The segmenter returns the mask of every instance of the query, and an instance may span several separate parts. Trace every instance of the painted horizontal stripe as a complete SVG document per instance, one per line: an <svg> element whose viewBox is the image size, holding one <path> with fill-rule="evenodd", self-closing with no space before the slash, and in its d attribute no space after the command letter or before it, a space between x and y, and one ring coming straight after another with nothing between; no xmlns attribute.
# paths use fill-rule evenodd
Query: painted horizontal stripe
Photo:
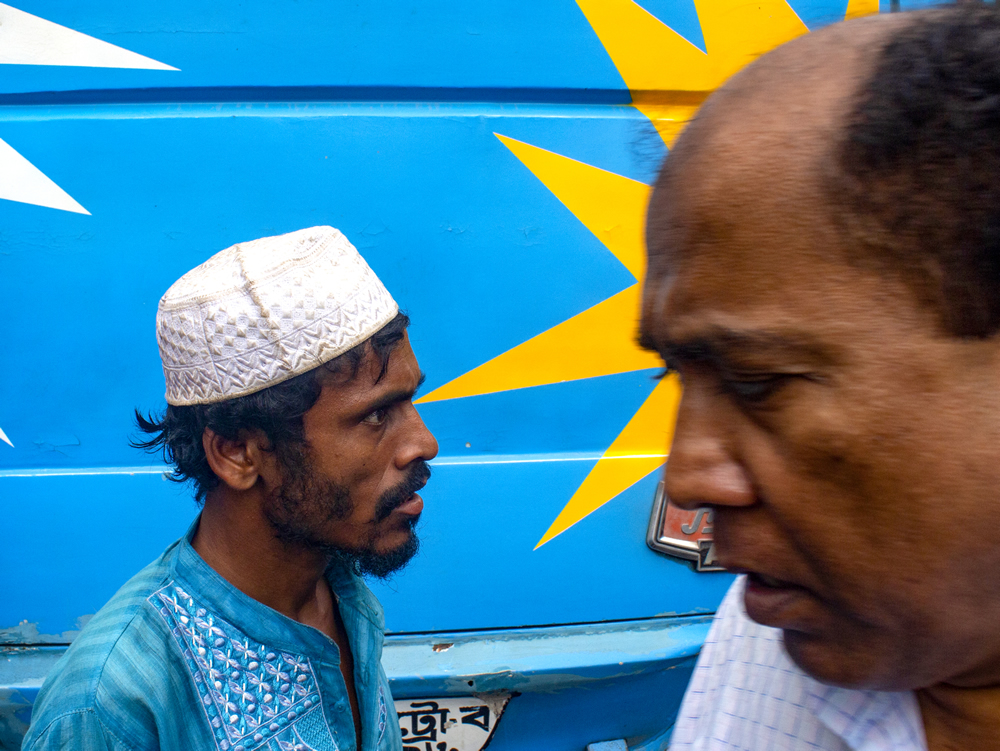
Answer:
<svg viewBox="0 0 1000 751"><path fill-rule="evenodd" d="M543 87L471 87L391 86L217 86L195 87L153 87L137 89L91 89L0 94L0 106L7 105L168 103L211 102L281 102L296 101L487 102L581 104L630 104L632 100L628 89Z"/></svg>
<svg viewBox="0 0 1000 751"><path fill-rule="evenodd" d="M522 454L480 454L464 456L458 455L441 457L430 462L431 466L473 466L519 464L578 462L595 462L602 458L602 454L586 452L582 453ZM163 464L154 466L137 466L66 468L28 468L0 469L0 478L49 477L117 475L152 475L168 473L172 468ZM665 460L667 454L657 453L649 454L632 454L607 457L606 460L659 458Z"/></svg>
<svg viewBox="0 0 1000 751"><path fill-rule="evenodd" d="M433 460L430 464L436 466L486 465L503 464L548 463L590 461L596 461L602 458L603 454L587 453L520 454L498 455L483 454L464 456L448 456ZM659 453L633 454L609 456L607 460L628 459L644 459L657 458L666 459L666 454Z"/></svg>
<svg viewBox="0 0 1000 751"><path fill-rule="evenodd" d="M116 475L148 475L163 474L171 469L163 464L156 466L108 467L68 468L39 468L5 469L0 470L0 478L13 477L54 477L77 476Z"/></svg>
<svg viewBox="0 0 1000 751"><path fill-rule="evenodd" d="M529 117L645 120L644 116L631 106L546 103L401 102L397 101L368 102L356 101L294 101L256 102L252 101L193 103L178 102L113 104L109 103L79 104L3 105L0 95L0 121L105 120L258 117L290 117L300 119L334 117L396 117L409 118L432 117Z"/></svg>

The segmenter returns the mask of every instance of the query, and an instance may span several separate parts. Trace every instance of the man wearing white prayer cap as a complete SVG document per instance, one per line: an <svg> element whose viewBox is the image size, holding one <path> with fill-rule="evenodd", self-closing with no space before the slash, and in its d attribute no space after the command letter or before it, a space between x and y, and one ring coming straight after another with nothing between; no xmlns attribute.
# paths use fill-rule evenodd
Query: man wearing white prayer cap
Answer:
<svg viewBox="0 0 1000 751"><path fill-rule="evenodd" d="M191 481L203 509L186 535L127 583L84 629L47 680L37 700L24 751L164 750L397 751L403 747L387 680L380 663L384 624L381 607L360 576L385 576L403 566L418 549L413 528L424 504L416 492L427 482L437 445L411 403L423 379L406 334L408 320L361 256L339 231L324 226L234 245L184 275L162 296L157 315L157 334L166 382L167 409L161 420L136 414L139 427L152 437L137 446L162 451L174 467L172 479Z"/></svg>

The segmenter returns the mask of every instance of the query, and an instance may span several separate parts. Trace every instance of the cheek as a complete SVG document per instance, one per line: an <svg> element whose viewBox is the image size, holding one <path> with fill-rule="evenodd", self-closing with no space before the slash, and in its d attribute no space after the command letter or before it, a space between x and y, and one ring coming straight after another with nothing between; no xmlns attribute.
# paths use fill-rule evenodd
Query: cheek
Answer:
<svg viewBox="0 0 1000 751"><path fill-rule="evenodd" d="M844 600L874 608L919 609L928 597L954 602L977 576L969 570L969 560L983 563L984 557L969 556L975 546L994 562L1000 562L1000 533L987 532L995 538L982 545L983 533L972 534L977 510L996 484L996 461L980 462L961 449L965 444L962 434L975 429L965 418L942 422L940 404L947 397L887 376L883 380L896 388L879 390L846 387L839 390L819 388L787 410L763 442L769 447L773 480L765 488L777 522L793 539L798 551L823 581Z"/></svg>
<svg viewBox="0 0 1000 751"><path fill-rule="evenodd" d="M372 453L356 463L348 479L355 504L354 516L359 519L370 520L377 502L385 492L393 487L391 480L390 463L384 460L380 453Z"/></svg>
<svg viewBox="0 0 1000 751"><path fill-rule="evenodd" d="M921 513L913 513L913 470L904 457L912 453L911 429L893 410L855 399L849 390L840 393L817 386L804 390L767 424L756 430L754 472L766 510L783 541L816 578L832 590L853 590L851 597L863 597L865 590L882 585L887 574L919 558L921 548L910 543L928 531L928 523Z"/></svg>

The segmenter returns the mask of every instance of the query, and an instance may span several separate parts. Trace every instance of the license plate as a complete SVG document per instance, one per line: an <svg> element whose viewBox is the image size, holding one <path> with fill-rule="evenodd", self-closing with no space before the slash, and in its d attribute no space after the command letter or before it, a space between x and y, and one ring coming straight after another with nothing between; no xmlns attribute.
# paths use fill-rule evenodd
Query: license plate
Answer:
<svg viewBox="0 0 1000 751"><path fill-rule="evenodd" d="M403 699L394 701L399 720L403 746L403 751L481 751L490 739L511 695L507 692L480 696Z"/></svg>

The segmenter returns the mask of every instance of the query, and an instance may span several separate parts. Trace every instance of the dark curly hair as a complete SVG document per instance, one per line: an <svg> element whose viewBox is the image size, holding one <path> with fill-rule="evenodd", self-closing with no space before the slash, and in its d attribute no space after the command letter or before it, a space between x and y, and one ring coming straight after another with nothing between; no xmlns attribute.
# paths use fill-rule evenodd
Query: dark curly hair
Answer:
<svg viewBox="0 0 1000 751"><path fill-rule="evenodd" d="M873 70L858 91L841 141L835 148L829 190L838 219L843 220L858 259L900 275L922 300L938 313L943 329L954 336L985 339L1000 330L1000 12L994 4L970 3L914 13L911 21L894 34L876 56Z"/></svg>
<svg viewBox="0 0 1000 751"><path fill-rule="evenodd" d="M138 429L151 437L129 441L132 447L155 453L162 452L164 459L175 468L166 477L177 482L191 481L194 485L196 502L203 503L208 493L218 486L219 480L208 463L201 439L206 428L228 440L237 440L244 431L260 430L284 467L297 466L303 462L307 452L303 428L303 417L319 398L324 380L328 375L349 373L351 379L357 377L361 364L370 352L378 359L381 366L376 383L384 377L391 354L402 339L410 319L401 312L369 339L317 368L255 393L211 404L184 406L169 405L160 419L151 414L145 417L137 408L135 418Z"/></svg>

